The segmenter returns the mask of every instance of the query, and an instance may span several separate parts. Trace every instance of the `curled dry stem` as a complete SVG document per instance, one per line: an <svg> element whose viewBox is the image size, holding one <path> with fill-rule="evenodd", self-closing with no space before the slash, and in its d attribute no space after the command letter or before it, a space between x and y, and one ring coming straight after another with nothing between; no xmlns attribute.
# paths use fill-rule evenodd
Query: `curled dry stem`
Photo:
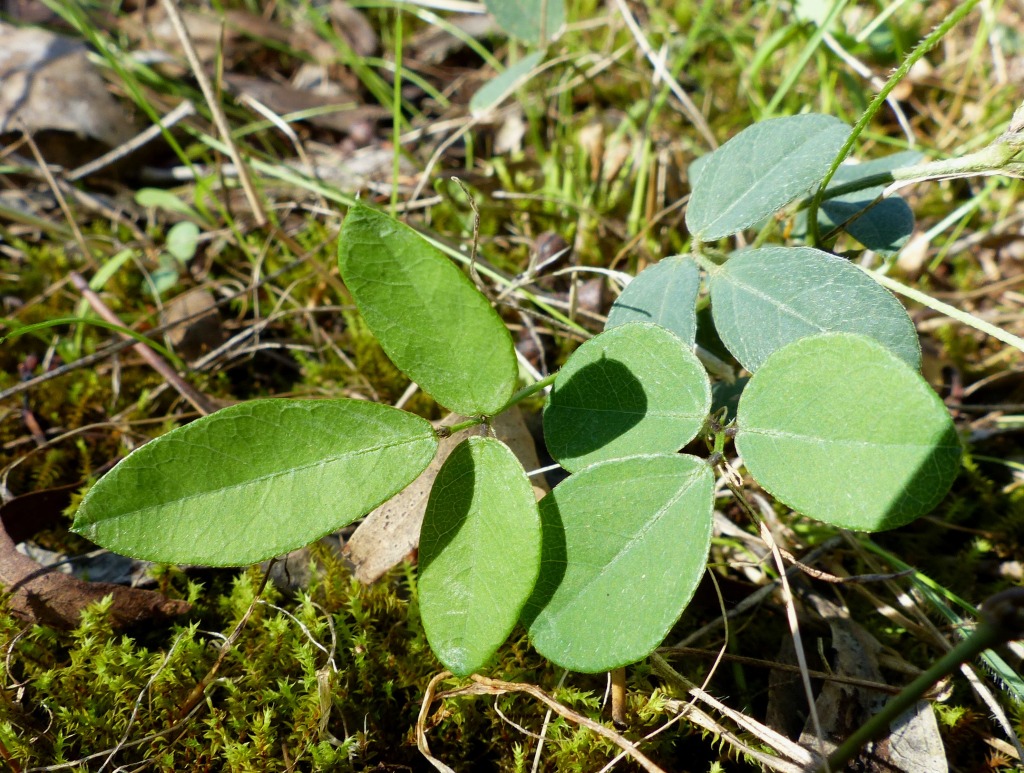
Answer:
<svg viewBox="0 0 1024 773"><path fill-rule="evenodd" d="M463 695L498 695L510 692L526 693L542 703L557 714L598 734L616 745L650 773L664 773L663 769L648 758L631 742L618 733L561 704L535 685L509 682L492 679L475 674L471 676L473 684L436 694L437 685L444 679L450 677L451 673L446 671L434 677L428 685L421 708L416 727L417 745L421 752L440 773L453 773L452 769L432 756L426 738L426 719L431 703L436 699L440 700Z"/></svg>

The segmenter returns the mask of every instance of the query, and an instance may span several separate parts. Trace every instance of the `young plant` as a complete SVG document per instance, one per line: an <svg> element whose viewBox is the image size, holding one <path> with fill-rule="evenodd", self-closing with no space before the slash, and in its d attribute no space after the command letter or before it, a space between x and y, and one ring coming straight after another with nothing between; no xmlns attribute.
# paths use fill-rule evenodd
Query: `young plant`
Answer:
<svg viewBox="0 0 1024 773"><path fill-rule="evenodd" d="M519 621L540 653L562 667L585 672L605 671L642 659L658 646L685 609L703 574L711 540L717 452L707 459L679 451L702 435L718 452L732 435L750 476L784 506L837 527L868 531L895 528L931 511L947 492L960 466L961 445L946 407L919 374L920 351L914 326L896 298L847 260L809 246L766 246L725 255L707 244L768 220L821 182L851 129L826 115L769 120L748 129L693 166L687 224L695 239L693 255L665 259L640 274L614 303L605 331L578 348L558 374L515 391L520 377L512 339L501 318L463 272L410 228L360 204L349 210L340 237L338 266L363 318L393 362L439 403L484 431L457 446L437 475L423 523L420 548L420 606L425 629L438 659L457 675L481 670ZM168 433L133 452L88 492L75 519L74 530L115 551L157 562L246 565L297 548L366 514L415 479L435 455L439 431L421 418L383 405L347 399L314 401L272 399L233 406ZM910 231L903 203L872 207L879 171L895 168L885 159L837 176L830 204L815 215L822 230L843 226L873 250L895 249ZM536 504L526 472L508 448L485 431L490 418L549 385L543 418L545 444L570 476ZM718 335L735 358L751 375L728 428L712 405L711 380L700 359L696 310L703 280Z"/></svg>

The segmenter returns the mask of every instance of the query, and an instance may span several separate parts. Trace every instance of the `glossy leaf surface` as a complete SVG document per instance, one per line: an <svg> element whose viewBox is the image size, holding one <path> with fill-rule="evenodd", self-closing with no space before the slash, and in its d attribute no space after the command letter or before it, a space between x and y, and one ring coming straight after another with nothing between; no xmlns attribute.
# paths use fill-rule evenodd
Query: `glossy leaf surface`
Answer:
<svg viewBox="0 0 1024 773"><path fill-rule="evenodd" d="M695 262L690 257L676 256L666 258L640 272L629 284L612 306L605 326L606 330L631 322L648 322L655 323L670 330L691 347L695 342L697 325L696 316L696 305L700 284L700 276Z"/></svg>
<svg viewBox="0 0 1024 773"><path fill-rule="evenodd" d="M364 319L394 364L443 406L464 415L490 415L499 411L512 396L519 372L511 337L500 317L463 272L412 229L379 212L357 204L344 220L339 245L339 265L343 277Z"/></svg>
<svg viewBox="0 0 1024 773"><path fill-rule="evenodd" d="M858 333L878 340L914 368L920 368L921 353L915 326L903 306L891 293L846 260L812 248L775 246L737 252L711 275L710 290L715 327L729 350L748 371L755 372L774 351L799 338L826 332Z"/></svg>
<svg viewBox="0 0 1024 773"><path fill-rule="evenodd" d="M950 488L960 466L961 446L946 406L918 373L880 344L864 336L836 333L801 339L773 353L748 383L739 402L737 447L748 469L758 483L780 501L803 514L840 527L875 532L904 525L934 508Z"/></svg>
<svg viewBox="0 0 1024 773"><path fill-rule="evenodd" d="M522 617L534 645L541 654L564 668L584 672L603 672L642 659L658 646L684 610L704 573L711 536L714 476L705 461L687 455L667 454L618 459L597 464L567 478L540 502L543 542L540 577Z"/></svg>
<svg viewBox="0 0 1024 773"><path fill-rule="evenodd" d="M438 473L426 510L419 543L419 599L424 628L432 649L444 665L455 674L467 675L482 668L511 632L534 586L539 570L541 540L540 521L533 489L519 461L507 446L493 438L473 437L458 444Z"/></svg>
<svg viewBox="0 0 1024 773"><path fill-rule="evenodd" d="M225 566L250 564L296 549L360 517L402 489L426 467L437 449L437 440L429 422L411 414L374 403L352 400L296 400L272 399L231 406L157 438L131 453L89 491L76 514L73 530L115 552L150 561Z"/></svg>
<svg viewBox="0 0 1024 773"><path fill-rule="evenodd" d="M849 134L851 127L831 116L810 114L766 120L748 127L712 153L694 169L690 181L692 192L686 215L686 225L694 237L702 241L710 241L728 236L751 226L771 215L821 181Z"/></svg>
<svg viewBox="0 0 1024 773"><path fill-rule="evenodd" d="M595 462L643 453L673 452L694 438L707 418L711 397L708 375L689 347L675 334L655 324L634 322L610 329L583 344L571 355L555 381L543 413L544 433L549 452L566 470L575 471Z"/></svg>

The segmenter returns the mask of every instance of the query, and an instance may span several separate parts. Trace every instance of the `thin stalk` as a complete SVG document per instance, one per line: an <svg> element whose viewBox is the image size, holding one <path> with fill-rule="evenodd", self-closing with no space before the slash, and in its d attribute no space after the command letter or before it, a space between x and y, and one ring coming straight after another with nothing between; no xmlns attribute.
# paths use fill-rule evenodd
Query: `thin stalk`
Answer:
<svg viewBox="0 0 1024 773"><path fill-rule="evenodd" d="M819 236L817 216L826 188L841 164L849 154L857 140L880 109L891 92L917 62L936 45L951 29L971 12L981 0L965 0L952 12L926 37L917 46L893 73L869 105L851 132L847 140L836 156L812 199L808 208L808 243L815 247L819 242Z"/></svg>
<svg viewBox="0 0 1024 773"><path fill-rule="evenodd" d="M499 413L509 409L523 400L533 395L542 390L554 382L558 374L558 370L554 373L550 374L544 378L537 381L532 384L525 387L516 392L506 405L499 412Z"/></svg>
<svg viewBox="0 0 1024 773"><path fill-rule="evenodd" d="M932 665L840 745L829 757L819 771L844 769L846 763L853 759L865 743L886 733L894 720L917 703L929 688L950 674L963 663L972 660L988 649L1021 636L1024 631L1024 588L1014 588L989 598L982 607L982 619L975 631Z"/></svg>
<svg viewBox="0 0 1024 773"><path fill-rule="evenodd" d="M953 319L987 334L1019 350L1024 352L1024 339L1010 333L982 319L936 299L927 294L901 283L877 271L857 266L884 287L895 293L911 299L929 308Z"/></svg>
<svg viewBox="0 0 1024 773"><path fill-rule="evenodd" d="M395 41L394 50L395 62L392 103L393 141L393 153L392 186L390 201L391 213L392 217L396 217L398 201L401 154L401 146L400 142L402 115L402 38L403 34L402 13L400 8L396 8L395 15Z"/></svg>

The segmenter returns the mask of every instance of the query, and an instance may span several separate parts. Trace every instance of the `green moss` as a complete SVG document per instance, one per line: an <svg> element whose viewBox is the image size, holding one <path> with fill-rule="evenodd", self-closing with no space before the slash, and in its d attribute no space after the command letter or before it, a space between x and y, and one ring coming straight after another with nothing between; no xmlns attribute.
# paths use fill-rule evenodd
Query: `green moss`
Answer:
<svg viewBox="0 0 1024 773"><path fill-rule="evenodd" d="M197 600L190 617L164 629L150 625L123 634L111 631L106 602L88 610L77 629L66 634L36 626L24 634L12 616L0 616L0 646L11 654L3 665L4 684L22 684L20 693L8 692L0 714L0 740L22 766L68 762L109 751L127 740L114 759L118 765L148 760L159 770L229 769L234 771L365 770L379 765L423 767L413 732L425 685L440 668L429 650L418 617L412 568L398 570L369 588L355 582L339 558L318 545L313 550L319 569L308 590L290 597L268 588L195 710L183 720L180 715L194 687L210 669L225 638L252 603L259 580L257 573L211 573L207 589L184 581L178 569L160 579L166 590ZM450 698L432 707L429 735L433 752L457 769L523 770L524 760L532 760L535 743L504 722L494 708L531 732L540 732L546 708L522 694ZM575 676L558 688L559 673L531 650L521 632L502 649L491 674L497 678L545 685L558 701L591 718L608 720L603 707L604 677ZM550 769L597 770L620 751L610 742L557 716L549 723L543 757ZM635 722L627 735L637 739L670 718L661 694L648 684L645 669L637 668L631 688L630 707ZM647 747L648 754L672 759L674 744L691 733L683 726Z"/></svg>

